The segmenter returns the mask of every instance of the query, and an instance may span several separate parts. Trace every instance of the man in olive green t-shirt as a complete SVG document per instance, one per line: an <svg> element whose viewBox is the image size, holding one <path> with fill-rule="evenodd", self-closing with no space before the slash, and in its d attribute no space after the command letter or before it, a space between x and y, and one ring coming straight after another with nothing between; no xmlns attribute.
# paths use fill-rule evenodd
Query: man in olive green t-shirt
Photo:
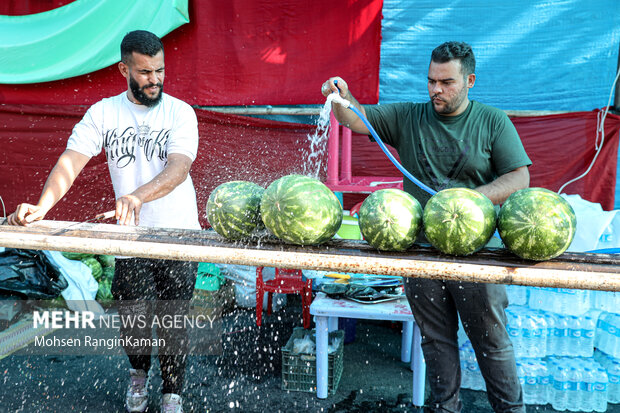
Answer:
<svg viewBox="0 0 620 413"><path fill-rule="evenodd" d="M428 72L428 89L430 101L423 103L403 103L362 107L352 95L346 82L337 76L323 83L322 92L326 96L335 91L358 108L377 132L379 137L398 151L403 166L425 185L438 191L451 187L466 187L478 190L499 206L510 194L529 185L528 167L531 162L512 123L502 111L468 99L468 92L475 82L475 59L471 47L465 43L447 42L433 50ZM476 353L479 366L485 380L490 403L495 412L524 412L522 390L517 376L514 352L506 330L505 309L508 303L504 285L411 278L405 278L405 289L414 317L422 332L422 343L431 393L426 405L429 412L460 412L462 407L459 397L460 380L461 376L457 335L459 317ZM356 132L369 135L368 127L351 111L335 103L332 110L339 122ZM424 207L430 195L405 177L404 190L416 197Z"/></svg>

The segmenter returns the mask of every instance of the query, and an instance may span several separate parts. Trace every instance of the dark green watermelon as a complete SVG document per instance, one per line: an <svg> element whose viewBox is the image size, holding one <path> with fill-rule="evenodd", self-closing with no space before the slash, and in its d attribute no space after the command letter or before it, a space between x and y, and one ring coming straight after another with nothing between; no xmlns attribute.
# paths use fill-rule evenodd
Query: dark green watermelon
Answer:
<svg viewBox="0 0 620 413"><path fill-rule="evenodd" d="M103 268L111 267L115 267L115 256L111 255L97 255L96 257L99 261L101 264Z"/></svg>
<svg viewBox="0 0 620 413"><path fill-rule="evenodd" d="M486 196L474 190L466 188L450 188L441 191L431 197L424 208L423 219L425 235L428 240L434 247L447 254L462 256L471 254L482 248L491 239L496 227L496 215L493 204Z"/></svg>
<svg viewBox="0 0 620 413"><path fill-rule="evenodd" d="M88 266L90 269L93 276L97 282L100 282L103 273L103 269L101 264L100 263L96 258L92 257L88 257L81 260L81 262Z"/></svg>
<svg viewBox="0 0 620 413"><path fill-rule="evenodd" d="M419 202L411 195L401 190L393 188L375 191L365 199L358 213L360 230L365 239L370 245L379 250L390 251L404 251L412 246L422 226L422 208Z"/></svg>
<svg viewBox="0 0 620 413"><path fill-rule="evenodd" d="M61 254L66 258L72 260L80 260L88 258L91 258L95 256L95 254L89 253L84 253L72 252L62 251Z"/></svg>
<svg viewBox="0 0 620 413"><path fill-rule="evenodd" d="M249 237L262 223L260 216L260 202L264 189L258 185L247 181L231 181L220 185L210 194L206 208L207 218L210 224L215 231L222 236L230 240L236 240Z"/></svg>
<svg viewBox="0 0 620 413"><path fill-rule="evenodd" d="M266 228L277 237L286 242L301 245L308 245L319 244L331 239L336 233L341 225L343 213L340 202L333 192L319 180L301 175L287 175L272 182L264 192L261 203L261 209L262 219Z"/></svg>
<svg viewBox="0 0 620 413"><path fill-rule="evenodd" d="M527 188L515 192L507 199L500 210L498 221L498 231L506 247L513 253L522 258L540 261L547 260L559 256L569 247L575 235L576 227L576 215L568 202L556 193L544 188Z"/></svg>

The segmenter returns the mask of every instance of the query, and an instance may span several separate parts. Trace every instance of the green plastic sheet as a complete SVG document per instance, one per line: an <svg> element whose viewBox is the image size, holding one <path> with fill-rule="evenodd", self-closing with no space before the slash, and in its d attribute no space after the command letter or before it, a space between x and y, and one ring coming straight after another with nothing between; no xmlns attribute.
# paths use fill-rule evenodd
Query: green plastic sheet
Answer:
<svg viewBox="0 0 620 413"><path fill-rule="evenodd" d="M136 29L148 30L161 37L189 21L188 0L78 0L62 7L42 13L23 16L0 16L0 84L20 84L46 82L78 76L104 68L120 60L120 43L125 34Z"/></svg>

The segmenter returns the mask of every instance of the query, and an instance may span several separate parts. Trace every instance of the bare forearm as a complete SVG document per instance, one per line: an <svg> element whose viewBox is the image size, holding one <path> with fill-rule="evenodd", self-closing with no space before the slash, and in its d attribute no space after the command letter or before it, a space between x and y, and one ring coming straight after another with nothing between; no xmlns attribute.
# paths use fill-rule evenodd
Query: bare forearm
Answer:
<svg viewBox="0 0 620 413"><path fill-rule="evenodd" d="M121 225L130 225L133 216L136 226L139 222L140 211L143 204L163 197L167 195L186 180L193 161L189 157L179 154L169 154L168 159L168 163L162 171L150 181L139 187L131 193L120 197L116 202L116 217Z"/></svg>
<svg viewBox="0 0 620 413"><path fill-rule="evenodd" d="M46 210L50 210L69 190L77 177L90 158L86 156L73 151L68 150L63 153L50 173L43 188L40 198L37 205Z"/></svg>
<svg viewBox="0 0 620 413"><path fill-rule="evenodd" d="M368 134L369 132L367 128L361 120L352 110L345 108L341 105L336 103L332 103L332 108L334 115L339 122L341 124L357 133ZM365 108L363 108L351 93L348 90L345 99L351 102L351 105L355 106L366 118Z"/></svg>
<svg viewBox="0 0 620 413"><path fill-rule="evenodd" d="M335 116L339 123L358 133L368 135L370 132L362 120L351 110L337 103L332 102L332 109ZM324 82L321 88L322 93L326 97L333 93L338 93L343 98L347 100L361 112L366 117L365 110L353 96L350 91L346 82L341 77L333 77Z"/></svg>
<svg viewBox="0 0 620 413"><path fill-rule="evenodd" d="M480 186L476 190L487 196L493 203L497 205L502 203L514 192L529 186L529 172L527 166L523 166L505 174L500 176L492 182L488 184Z"/></svg>
<svg viewBox="0 0 620 413"><path fill-rule="evenodd" d="M189 169L181 168L172 168L170 169L165 169L153 179L135 190L132 195L139 197L142 201L142 203L150 202L163 197L167 195L183 182L187 177Z"/></svg>
<svg viewBox="0 0 620 413"><path fill-rule="evenodd" d="M90 157L71 150L66 150L59 158L48 177L37 205L22 203L17 206L16 211L7 218L10 225L28 225L35 221L43 219L47 213L69 190L77 176L88 162Z"/></svg>

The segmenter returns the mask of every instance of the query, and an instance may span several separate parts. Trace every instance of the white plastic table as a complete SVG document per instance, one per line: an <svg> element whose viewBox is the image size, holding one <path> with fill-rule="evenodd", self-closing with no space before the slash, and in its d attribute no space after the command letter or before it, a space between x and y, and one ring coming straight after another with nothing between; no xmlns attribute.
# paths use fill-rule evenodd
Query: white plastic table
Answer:
<svg viewBox="0 0 620 413"><path fill-rule="evenodd" d="M318 293L310 307L310 313L315 316L316 328L316 348L317 356L316 360L317 374L317 397L323 399L328 395L328 333L337 329L339 317L361 319L403 321L403 330L401 352L401 361L410 362L413 373L413 392L412 401L415 406L422 406L424 401L424 391L426 367L421 348L421 337L419 329L415 322L406 298L377 304L364 304L344 299L331 299L323 293Z"/></svg>

